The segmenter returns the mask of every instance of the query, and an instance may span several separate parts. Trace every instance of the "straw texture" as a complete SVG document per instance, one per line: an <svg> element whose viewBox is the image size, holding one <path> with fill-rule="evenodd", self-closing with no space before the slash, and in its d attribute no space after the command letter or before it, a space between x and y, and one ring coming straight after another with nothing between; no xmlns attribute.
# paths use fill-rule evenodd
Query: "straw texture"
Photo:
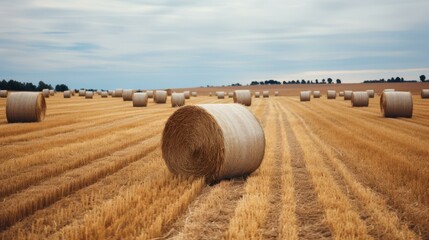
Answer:
<svg viewBox="0 0 429 240"><path fill-rule="evenodd" d="M122 97L123 91L123 89L115 89L113 97Z"/></svg>
<svg viewBox="0 0 429 240"><path fill-rule="evenodd" d="M191 93L192 97L197 97L197 92L193 92Z"/></svg>
<svg viewBox="0 0 429 240"><path fill-rule="evenodd" d="M209 92L209 96L211 97L212 96L212 92Z"/></svg>
<svg viewBox="0 0 429 240"><path fill-rule="evenodd" d="M55 91L53 90L49 90L49 92L50 96L54 96L55 95Z"/></svg>
<svg viewBox="0 0 429 240"><path fill-rule="evenodd" d="M101 95L102 91L101 90L97 90L97 94L100 95Z"/></svg>
<svg viewBox="0 0 429 240"><path fill-rule="evenodd" d="M153 98L154 96L154 91L150 90L151 91L146 91L146 92L148 96L148 98Z"/></svg>
<svg viewBox="0 0 429 240"><path fill-rule="evenodd" d="M336 91L334 90L328 90L327 93L327 99L336 99Z"/></svg>
<svg viewBox="0 0 429 240"><path fill-rule="evenodd" d="M344 100L351 100L353 91L349 90L345 90L344 93Z"/></svg>
<svg viewBox="0 0 429 240"><path fill-rule="evenodd" d="M343 97L344 95L344 91L340 91L338 95L338 96Z"/></svg>
<svg viewBox="0 0 429 240"><path fill-rule="evenodd" d="M300 94L300 101L310 101L311 97L311 91L301 91Z"/></svg>
<svg viewBox="0 0 429 240"><path fill-rule="evenodd" d="M211 182L232 177L248 175L257 169L260 165L264 156L265 148L265 139L263 130L255 117L248 109L241 105L237 104L204 104L193 106L185 106L179 109L171 115L166 124L163 132L162 141L162 155L167 166L170 171L177 174L200 176L204 176L207 182Z"/></svg>
<svg viewBox="0 0 429 240"><path fill-rule="evenodd" d="M352 92L351 103L352 106L355 107L367 107L369 104L369 96L367 92L365 91L355 91L357 92Z"/></svg>
<svg viewBox="0 0 429 240"><path fill-rule="evenodd" d="M113 95L113 90L108 90L108 95L111 96Z"/></svg>
<svg viewBox="0 0 429 240"><path fill-rule="evenodd" d="M255 98L259 98L260 96L260 92L255 92Z"/></svg>
<svg viewBox="0 0 429 240"><path fill-rule="evenodd" d="M9 94L6 104L6 116L9 123L22 122L38 122L42 121L45 117L46 111L46 103L43 94L36 92L15 92Z"/></svg>
<svg viewBox="0 0 429 240"><path fill-rule="evenodd" d="M313 98L320 98L321 94L321 92L319 91L313 91Z"/></svg>
<svg viewBox="0 0 429 240"><path fill-rule="evenodd" d="M122 93L122 94L123 101L132 101L133 99L133 95L134 91L131 89L124 89Z"/></svg>
<svg viewBox="0 0 429 240"><path fill-rule="evenodd" d="M421 92L421 98L429 98L429 89L422 89Z"/></svg>
<svg viewBox="0 0 429 240"><path fill-rule="evenodd" d="M101 97L103 98L107 98L109 95L110 94L106 91L102 91L101 93Z"/></svg>
<svg viewBox="0 0 429 240"><path fill-rule="evenodd" d="M383 92L395 92L395 89L384 89Z"/></svg>
<svg viewBox="0 0 429 240"><path fill-rule="evenodd" d="M276 90L274 93L275 96L278 96L279 94L278 90L277 92Z"/></svg>
<svg viewBox="0 0 429 240"><path fill-rule="evenodd" d="M50 94L50 93L49 89L44 89L43 88L42 93L45 98L49 98Z"/></svg>
<svg viewBox="0 0 429 240"><path fill-rule="evenodd" d="M217 98L220 99L224 99L225 95L226 94L222 91L218 91L217 93L216 91Z"/></svg>
<svg viewBox="0 0 429 240"><path fill-rule="evenodd" d="M185 94L183 93L172 93L171 98L171 106L173 107L177 107L184 106L185 104Z"/></svg>
<svg viewBox="0 0 429 240"><path fill-rule="evenodd" d="M166 103L167 97L167 92L163 90L158 90L154 91L154 102L157 103Z"/></svg>
<svg viewBox="0 0 429 240"><path fill-rule="evenodd" d="M383 92L380 99L380 103L381 113L383 117L404 117L411 118L413 113L413 103L412 96L410 92L398 92Z"/></svg>
<svg viewBox="0 0 429 240"><path fill-rule="evenodd" d="M136 107L146 107L148 103L148 94L145 92L137 92L132 95L133 106Z"/></svg>
<svg viewBox="0 0 429 240"><path fill-rule="evenodd" d="M171 89L165 89L166 93L167 91L167 96L171 96L171 95L173 92L173 90Z"/></svg>
<svg viewBox="0 0 429 240"><path fill-rule="evenodd" d="M0 97L2 98L6 98L8 95L8 91L6 90L0 90Z"/></svg>
<svg viewBox="0 0 429 240"><path fill-rule="evenodd" d="M269 91L264 91L262 92L263 98L269 98Z"/></svg>
<svg viewBox="0 0 429 240"><path fill-rule="evenodd" d="M71 94L72 95L70 91L64 91L63 93L63 97L66 98L71 98Z"/></svg>
<svg viewBox="0 0 429 240"><path fill-rule="evenodd" d="M94 94L94 92L92 91L86 91L85 96L86 99L92 99Z"/></svg>
<svg viewBox="0 0 429 240"><path fill-rule="evenodd" d="M81 89L80 91L79 89L79 96L86 96L86 90Z"/></svg>
<svg viewBox="0 0 429 240"><path fill-rule="evenodd" d="M367 94L368 94L369 98L374 98L375 92L374 90L366 90Z"/></svg>
<svg viewBox="0 0 429 240"><path fill-rule="evenodd" d="M183 94L184 92L185 99L190 99L190 91L184 91Z"/></svg>
<svg viewBox="0 0 429 240"><path fill-rule="evenodd" d="M242 104L246 106L251 106L252 99L250 90L235 90L233 94L233 99L234 103L237 103Z"/></svg>

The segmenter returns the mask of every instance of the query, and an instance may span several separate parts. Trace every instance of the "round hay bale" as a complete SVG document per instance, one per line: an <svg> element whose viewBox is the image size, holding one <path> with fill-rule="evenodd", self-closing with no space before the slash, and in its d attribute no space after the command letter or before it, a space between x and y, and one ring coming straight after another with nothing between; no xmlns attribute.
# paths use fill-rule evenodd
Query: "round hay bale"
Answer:
<svg viewBox="0 0 429 240"><path fill-rule="evenodd" d="M0 97L3 98L7 98L8 94L8 91L6 90L0 90Z"/></svg>
<svg viewBox="0 0 429 240"><path fill-rule="evenodd" d="M235 90L233 94L233 99L234 103L237 103L242 104L246 106L251 106L251 104L252 98L250 90Z"/></svg>
<svg viewBox="0 0 429 240"><path fill-rule="evenodd" d="M171 98L171 106L173 107L177 107L184 106L185 104L185 94L183 93L172 93Z"/></svg>
<svg viewBox="0 0 429 240"><path fill-rule="evenodd" d="M313 98L320 98L321 94L321 92L319 91L313 91Z"/></svg>
<svg viewBox="0 0 429 240"><path fill-rule="evenodd" d="M269 98L269 91L264 91L262 92L263 98Z"/></svg>
<svg viewBox="0 0 429 240"><path fill-rule="evenodd" d="M167 91L167 96L171 96L172 92L173 93L172 89L165 89L166 93Z"/></svg>
<svg viewBox="0 0 429 240"><path fill-rule="evenodd" d="M54 96L55 95L55 91L53 90L49 90L49 92L50 96Z"/></svg>
<svg viewBox="0 0 429 240"><path fill-rule="evenodd" d="M66 98L71 98L71 92L69 91L64 91L63 93L63 97Z"/></svg>
<svg viewBox="0 0 429 240"><path fill-rule="evenodd" d="M255 98L259 98L260 96L260 92L255 92Z"/></svg>
<svg viewBox="0 0 429 240"><path fill-rule="evenodd" d="M184 92L185 99L190 99L190 91L184 91L183 94Z"/></svg>
<svg viewBox="0 0 429 240"><path fill-rule="evenodd" d="M85 95L85 99L92 99L94 94L94 92L92 91L86 91Z"/></svg>
<svg viewBox="0 0 429 240"><path fill-rule="evenodd" d="M134 91L131 89L124 89L122 93L122 94L123 101L132 101L133 99L133 95Z"/></svg>
<svg viewBox="0 0 429 240"><path fill-rule="evenodd" d="M344 93L344 100L351 100L353 91L349 90L345 90Z"/></svg>
<svg viewBox="0 0 429 240"><path fill-rule="evenodd" d="M44 89L43 88L42 93L45 98L49 98L50 94L50 93L49 89Z"/></svg>
<svg viewBox="0 0 429 240"><path fill-rule="evenodd" d="M228 98L233 98L234 92L228 92Z"/></svg>
<svg viewBox="0 0 429 240"><path fill-rule="evenodd" d="M384 89L383 92L395 92L395 89Z"/></svg>
<svg viewBox="0 0 429 240"><path fill-rule="evenodd" d="M367 93L369 98L374 98L375 92L374 90L366 90Z"/></svg>
<svg viewBox="0 0 429 240"><path fill-rule="evenodd" d="M404 117L411 118L413 113L413 105L412 94L409 92L398 92L383 92L380 99L380 105L381 113L383 117Z"/></svg>
<svg viewBox="0 0 429 240"><path fill-rule="evenodd" d="M98 95L101 95L102 91L100 90L98 90L96 91Z"/></svg>
<svg viewBox="0 0 429 240"><path fill-rule="evenodd" d="M352 106L355 107L368 107L369 103L369 96L367 92L365 91L355 91L357 92L352 92L351 103Z"/></svg>
<svg viewBox="0 0 429 240"><path fill-rule="evenodd" d="M277 92L276 90L274 93L274 96L278 96L279 94L278 90Z"/></svg>
<svg viewBox="0 0 429 240"><path fill-rule="evenodd" d="M134 93L132 97L133 105L133 107L146 107L148 103L148 94L145 92L136 92L138 93Z"/></svg>
<svg viewBox="0 0 429 240"><path fill-rule="evenodd" d="M191 96L193 97L197 97L197 92L191 92Z"/></svg>
<svg viewBox="0 0 429 240"><path fill-rule="evenodd" d="M344 91L340 91L338 94L339 97L343 97L344 95Z"/></svg>
<svg viewBox="0 0 429 240"><path fill-rule="evenodd" d="M301 91L300 94L300 99L301 103L303 101L310 101L311 97L311 91Z"/></svg>
<svg viewBox="0 0 429 240"><path fill-rule="evenodd" d="M211 182L223 179L248 175L257 169L260 165L264 156L265 150L265 139L264 132L258 121L252 113L245 107L239 104L203 104L194 106L184 106L173 113L169 118L165 125L162 138L162 152L163 158L168 168L172 173L205 177L206 182Z"/></svg>
<svg viewBox="0 0 429 240"><path fill-rule="evenodd" d="M157 103L166 103L167 97L167 92L162 90L158 90L154 91L154 102Z"/></svg>
<svg viewBox="0 0 429 240"><path fill-rule="evenodd" d="M148 98L153 98L154 96L154 91L150 90L152 91L146 91L146 92L148 96Z"/></svg>
<svg viewBox="0 0 429 240"><path fill-rule="evenodd" d="M112 96L114 91L112 90L108 90L108 95L111 96Z"/></svg>
<svg viewBox="0 0 429 240"><path fill-rule="evenodd" d="M81 89L80 91L79 89L79 96L86 96L86 90Z"/></svg>
<svg viewBox="0 0 429 240"><path fill-rule="evenodd" d="M107 98L109 95L107 91L103 91L102 93L101 91L101 97L103 98Z"/></svg>
<svg viewBox="0 0 429 240"><path fill-rule="evenodd" d="M211 97L212 96L212 92L209 92L209 96Z"/></svg>
<svg viewBox="0 0 429 240"><path fill-rule="evenodd" d="M336 99L336 91L334 90L328 90L327 93L327 99Z"/></svg>
<svg viewBox="0 0 429 240"><path fill-rule="evenodd" d="M225 92L221 91L217 91L219 92L216 92L217 98L220 99L224 99L225 95Z"/></svg>
<svg viewBox="0 0 429 240"><path fill-rule="evenodd" d="M429 98L429 89L422 89L421 92L421 98Z"/></svg>
<svg viewBox="0 0 429 240"><path fill-rule="evenodd" d="M43 94L36 92L15 92L9 94L6 104L6 115L8 123L23 122L38 122L42 121L45 117L46 111L46 103Z"/></svg>
<svg viewBox="0 0 429 240"><path fill-rule="evenodd" d="M116 93L112 96L115 97L122 97L123 91L123 89L117 89L113 92Z"/></svg>

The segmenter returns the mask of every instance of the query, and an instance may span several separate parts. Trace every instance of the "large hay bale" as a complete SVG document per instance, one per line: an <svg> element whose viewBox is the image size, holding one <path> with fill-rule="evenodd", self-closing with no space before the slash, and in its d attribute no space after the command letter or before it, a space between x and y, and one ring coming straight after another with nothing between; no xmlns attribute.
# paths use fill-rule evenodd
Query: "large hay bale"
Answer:
<svg viewBox="0 0 429 240"><path fill-rule="evenodd" d="M375 92L374 90L366 90L367 94L368 94L369 98L374 98Z"/></svg>
<svg viewBox="0 0 429 240"><path fill-rule="evenodd" d="M193 97L197 97L197 92L193 91L195 92L191 92L191 96Z"/></svg>
<svg viewBox="0 0 429 240"><path fill-rule="evenodd" d="M225 95L225 92L221 91L217 91L219 92L216 92L217 98L220 99L224 99Z"/></svg>
<svg viewBox="0 0 429 240"><path fill-rule="evenodd" d="M146 92L148 96L148 98L153 98L154 96L154 91L152 90L148 91L146 91Z"/></svg>
<svg viewBox="0 0 429 240"><path fill-rule="evenodd" d="M351 103L352 106L355 107L368 107L369 103L369 96L367 92L365 91L355 91L357 92L352 92Z"/></svg>
<svg viewBox="0 0 429 240"><path fill-rule="evenodd" d="M0 90L0 98L7 98L8 94L8 91L6 90Z"/></svg>
<svg viewBox="0 0 429 240"><path fill-rule="evenodd" d="M92 99L94 94L94 92L92 91L86 91L85 95L85 99Z"/></svg>
<svg viewBox="0 0 429 240"><path fill-rule="evenodd" d="M311 97L311 91L301 91L300 94L300 99L301 103L303 101L310 101Z"/></svg>
<svg viewBox="0 0 429 240"><path fill-rule="evenodd" d="M233 98L234 92L228 92L228 98Z"/></svg>
<svg viewBox="0 0 429 240"><path fill-rule="evenodd" d="M46 111L46 103L43 94L36 92L15 92L9 94L6 104L6 116L9 123L22 122L38 122L42 121L45 117Z"/></svg>
<svg viewBox="0 0 429 240"><path fill-rule="evenodd" d="M70 91L64 91L63 93L63 97L66 98L71 98L71 94L72 95Z"/></svg>
<svg viewBox="0 0 429 240"><path fill-rule="evenodd" d="M123 102L124 101L131 101L133 100L133 96L134 92L132 89L124 89L122 93Z"/></svg>
<svg viewBox="0 0 429 240"><path fill-rule="evenodd" d="M344 100L351 100L353 91L349 90L345 90L344 93Z"/></svg>
<svg viewBox="0 0 429 240"><path fill-rule="evenodd" d="M327 99L336 99L336 91L334 90L328 90L327 93Z"/></svg>
<svg viewBox="0 0 429 240"><path fill-rule="evenodd" d="M251 106L252 98L250 90L235 90L233 94L233 99L234 103L237 103L242 104L246 106Z"/></svg>
<svg viewBox="0 0 429 240"><path fill-rule="evenodd" d="M193 106L184 106L173 113L169 118L163 131L162 142L162 154L165 162L168 168L172 173L185 175L204 176L207 182L211 182L228 178L248 175L257 169L260 165L264 156L265 150L265 141L264 132L258 121L252 113L245 107L239 104L205 104Z"/></svg>
<svg viewBox="0 0 429 240"><path fill-rule="evenodd" d="M167 96L171 96L171 95L173 92L173 90L171 89L165 89L166 93L167 91Z"/></svg>
<svg viewBox="0 0 429 240"><path fill-rule="evenodd" d="M190 91L184 91L183 94L184 92L185 99L190 99Z"/></svg>
<svg viewBox="0 0 429 240"><path fill-rule="evenodd" d="M209 92L209 96L211 97L212 96L212 92Z"/></svg>
<svg viewBox="0 0 429 240"><path fill-rule="evenodd" d="M384 89L383 92L395 92L395 89Z"/></svg>
<svg viewBox="0 0 429 240"><path fill-rule="evenodd" d="M278 96L279 94L278 90L277 92L276 90L274 93L274 96Z"/></svg>
<svg viewBox="0 0 429 240"><path fill-rule="evenodd" d="M75 96L75 90L70 90L72 96Z"/></svg>
<svg viewBox="0 0 429 240"><path fill-rule="evenodd" d="M132 97L133 105L135 107L146 107L148 103L148 94L145 92L136 92L138 93L134 93Z"/></svg>
<svg viewBox="0 0 429 240"><path fill-rule="evenodd" d="M265 90L267 91L264 91L262 92L263 98L269 98L269 91Z"/></svg>
<svg viewBox="0 0 429 240"><path fill-rule="evenodd" d="M110 94L106 91L102 91L101 93L101 97L103 98L107 98L109 95Z"/></svg>
<svg viewBox="0 0 429 240"><path fill-rule="evenodd" d="M319 91L313 91L313 98L320 98L321 94L321 92Z"/></svg>
<svg viewBox="0 0 429 240"><path fill-rule="evenodd" d="M49 98L50 94L50 90L48 89L44 89L43 88L42 93L45 98Z"/></svg>
<svg viewBox="0 0 429 240"><path fill-rule="evenodd" d="M422 89L421 92L421 98L429 98L429 89Z"/></svg>
<svg viewBox="0 0 429 240"><path fill-rule="evenodd" d="M86 90L82 89L80 90L79 91L79 96L86 96Z"/></svg>
<svg viewBox="0 0 429 240"><path fill-rule="evenodd" d="M100 90L98 90L96 91L98 95L101 95L102 91Z"/></svg>
<svg viewBox="0 0 429 240"><path fill-rule="evenodd" d="M167 92L163 90L158 90L154 91L154 102L157 103L166 103L167 97Z"/></svg>
<svg viewBox="0 0 429 240"><path fill-rule="evenodd" d="M49 90L49 92L50 96L54 96L55 95L55 91L53 90Z"/></svg>
<svg viewBox="0 0 429 240"><path fill-rule="evenodd" d="M185 94L183 93L172 93L171 98L171 106L173 107L177 107L184 106L185 104Z"/></svg>
<svg viewBox="0 0 429 240"><path fill-rule="evenodd" d="M122 97L123 91L123 89L115 89L113 97Z"/></svg>
<svg viewBox="0 0 429 240"><path fill-rule="evenodd" d="M343 97L344 95L344 91L340 91L338 94L339 97Z"/></svg>
<svg viewBox="0 0 429 240"><path fill-rule="evenodd" d="M111 96L112 96L114 91L112 90L108 90L108 95Z"/></svg>
<svg viewBox="0 0 429 240"><path fill-rule="evenodd" d="M255 98L259 98L260 96L260 92L255 92Z"/></svg>
<svg viewBox="0 0 429 240"><path fill-rule="evenodd" d="M411 118L413 111L413 105L412 94L409 92L398 92L383 92L380 99L380 106L381 112L383 117L404 117Z"/></svg>

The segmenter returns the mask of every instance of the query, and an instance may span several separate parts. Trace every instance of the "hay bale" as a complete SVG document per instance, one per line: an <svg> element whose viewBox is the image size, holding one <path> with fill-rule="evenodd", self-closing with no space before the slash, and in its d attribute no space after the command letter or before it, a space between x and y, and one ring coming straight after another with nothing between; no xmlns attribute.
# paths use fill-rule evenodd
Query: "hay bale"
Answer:
<svg viewBox="0 0 429 240"><path fill-rule="evenodd" d="M64 91L63 93L63 97L66 98L71 98L71 92L69 91Z"/></svg>
<svg viewBox="0 0 429 240"><path fill-rule="evenodd" d="M50 96L54 96L55 95L55 91L53 90L49 90L49 92Z"/></svg>
<svg viewBox="0 0 429 240"><path fill-rule="evenodd" d="M224 99L225 95L225 92L221 91L217 91L219 92L216 92L217 98L220 99Z"/></svg>
<svg viewBox="0 0 429 240"><path fill-rule="evenodd" d="M185 94L183 93L172 93L171 100L171 106L173 107L177 107L184 106L185 104Z"/></svg>
<svg viewBox="0 0 429 240"><path fill-rule="evenodd" d="M264 156L265 150L265 141L264 132L258 121L252 113L245 107L239 104L205 104L193 106L184 106L173 113L169 118L163 131L162 142L162 156L168 168L172 173L205 177L206 182L211 182L227 178L248 175L257 169L260 165Z"/></svg>
<svg viewBox="0 0 429 240"><path fill-rule="evenodd" d="M50 94L50 93L49 89L44 89L43 88L42 93L45 98L49 98Z"/></svg>
<svg viewBox="0 0 429 240"><path fill-rule="evenodd" d="M344 91L340 91L338 95L339 97L343 97L344 95Z"/></svg>
<svg viewBox="0 0 429 240"><path fill-rule="evenodd" d="M123 102L124 101L131 101L133 100L133 96L134 92L132 89L124 89L122 93Z"/></svg>
<svg viewBox="0 0 429 240"><path fill-rule="evenodd" d="M234 92L228 92L228 98L233 98Z"/></svg>
<svg viewBox="0 0 429 240"><path fill-rule="evenodd" d="M146 107L148 103L148 94L145 92L137 92L132 95L133 107Z"/></svg>
<svg viewBox="0 0 429 240"><path fill-rule="evenodd" d="M351 103L352 106L355 107L368 107L369 103L369 96L367 92L368 91L355 91L357 92L352 92Z"/></svg>
<svg viewBox="0 0 429 240"><path fill-rule="evenodd" d="M123 91L123 89L116 89L114 92L113 98L114 97L122 97Z"/></svg>
<svg viewBox="0 0 429 240"><path fill-rule="evenodd" d="M429 98L429 89L422 89L421 92L421 98Z"/></svg>
<svg viewBox="0 0 429 240"><path fill-rule="evenodd" d="M344 93L344 100L351 100L353 91L349 90L345 90Z"/></svg>
<svg viewBox="0 0 429 240"><path fill-rule="evenodd" d="M9 94L6 104L6 115L8 123L23 122L38 122L42 121L45 117L46 111L46 103L43 94L36 92L15 92Z"/></svg>
<svg viewBox="0 0 429 240"><path fill-rule="evenodd" d="M102 91L101 93L101 97L103 98L107 98L109 95L110 94L106 91Z"/></svg>
<svg viewBox="0 0 429 240"><path fill-rule="evenodd" d="M313 91L313 98L320 98L321 94L321 92L319 91Z"/></svg>
<svg viewBox="0 0 429 240"><path fill-rule="evenodd" d="M157 103L166 103L167 97L167 92L162 90L158 90L154 91L154 102Z"/></svg>
<svg viewBox="0 0 429 240"><path fill-rule="evenodd" d="M383 92L380 99L380 105L381 113L383 117L404 117L411 118L413 111L413 105L412 94L409 92L398 92Z"/></svg>
<svg viewBox="0 0 429 240"><path fill-rule="evenodd" d="M327 93L327 99L336 99L336 91L334 90L328 90Z"/></svg>
<svg viewBox="0 0 429 240"><path fill-rule="evenodd" d="M264 91L262 92L263 98L269 98L269 91Z"/></svg>
<svg viewBox="0 0 429 240"><path fill-rule="evenodd" d="M277 92L276 90L274 93L274 96L278 96L279 94L278 90Z"/></svg>
<svg viewBox="0 0 429 240"><path fill-rule="evenodd" d="M301 103L303 101L310 101L311 97L311 91L301 91L300 94L300 99Z"/></svg>
<svg viewBox="0 0 429 240"><path fill-rule="evenodd" d="M108 95L111 96L112 96L114 91L112 90L108 90Z"/></svg>
<svg viewBox="0 0 429 240"><path fill-rule="evenodd" d="M366 90L367 94L368 94L369 98L374 98L375 92L374 90Z"/></svg>
<svg viewBox="0 0 429 240"><path fill-rule="evenodd" d="M92 91L86 91L85 95L85 99L92 99L94 94L94 92Z"/></svg>
<svg viewBox="0 0 429 240"><path fill-rule="evenodd" d="M197 97L197 92L191 92L191 96L193 97Z"/></svg>
<svg viewBox="0 0 429 240"><path fill-rule="evenodd" d="M251 106L251 104L252 98L250 90L235 90L233 94L233 99L234 103L237 103L242 104L246 106Z"/></svg>
<svg viewBox="0 0 429 240"><path fill-rule="evenodd" d="M167 96L171 96L172 92L173 93L172 89L165 89L166 93L167 91Z"/></svg>
<svg viewBox="0 0 429 240"><path fill-rule="evenodd" d="M148 96L148 98L153 98L154 96L154 91L150 90L152 91L146 91L146 92Z"/></svg>
<svg viewBox="0 0 429 240"><path fill-rule="evenodd" d="M96 91L98 95L101 95L102 91L100 90L98 90Z"/></svg>
<svg viewBox="0 0 429 240"><path fill-rule="evenodd" d="M8 94L8 91L6 90L0 90L0 98L7 98Z"/></svg>
<svg viewBox="0 0 429 240"><path fill-rule="evenodd" d="M395 92L395 89L384 89L383 92Z"/></svg>
<svg viewBox="0 0 429 240"><path fill-rule="evenodd" d="M260 92L255 92L255 98L259 98L260 96Z"/></svg>
<svg viewBox="0 0 429 240"><path fill-rule="evenodd" d="M190 91L185 91L183 92L185 96L185 99L190 99Z"/></svg>
<svg viewBox="0 0 429 240"><path fill-rule="evenodd" d="M79 96L86 96L86 90L81 89L80 91L79 89Z"/></svg>
<svg viewBox="0 0 429 240"><path fill-rule="evenodd" d="M212 92L209 92L209 96L211 97L212 96Z"/></svg>

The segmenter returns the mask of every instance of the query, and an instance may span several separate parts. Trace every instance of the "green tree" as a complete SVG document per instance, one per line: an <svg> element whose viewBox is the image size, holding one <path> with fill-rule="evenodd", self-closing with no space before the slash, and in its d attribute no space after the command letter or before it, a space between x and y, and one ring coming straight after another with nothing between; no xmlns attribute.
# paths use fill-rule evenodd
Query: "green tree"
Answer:
<svg viewBox="0 0 429 240"><path fill-rule="evenodd" d="M426 78L426 76L424 75L420 75L420 77L419 77L421 82L425 82Z"/></svg>
<svg viewBox="0 0 429 240"><path fill-rule="evenodd" d="M333 78L328 78L327 81L330 85L331 84L333 80L331 79Z"/></svg>
<svg viewBox="0 0 429 240"><path fill-rule="evenodd" d="M342 83L340 79L336 79L336 83L339 84L341 84Z"/></svg>

